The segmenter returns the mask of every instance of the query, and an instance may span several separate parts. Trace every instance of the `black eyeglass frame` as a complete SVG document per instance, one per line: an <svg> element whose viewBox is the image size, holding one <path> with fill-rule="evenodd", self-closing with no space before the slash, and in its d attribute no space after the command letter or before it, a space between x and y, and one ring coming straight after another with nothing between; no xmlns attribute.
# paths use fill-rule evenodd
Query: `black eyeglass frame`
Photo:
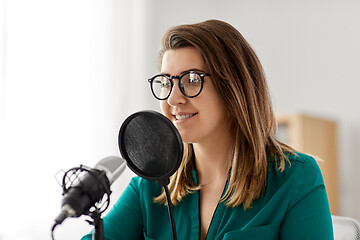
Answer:
<svg viewBox="0 0 360 240"><path fill-rule="evenodd" d="M206 76L210 76L210 74L201 72L193 71L188 71L186 72L185 72L179 76L177 75L169 76L165 74L158 74L148 79L149 84L150 82L150 87L153 95L156 99L160 100L164 100L168 99L171 94L174 84L172 80L174 79L178 79L179 81L178 87L183 95L189 98L193 98L199 95L201 92L203 88L204 79ZM186 75L191 73L194 73L200 76L201 84L199 92L196 95L190 96L186 94L183 87L182 88L181 79ZM165 98L161 98L157 97L154 91L153 86L153 82L155 78L160 77L160 76L163 77L167 78L170 82L171 86L171 88L168 94Z"/></svg>

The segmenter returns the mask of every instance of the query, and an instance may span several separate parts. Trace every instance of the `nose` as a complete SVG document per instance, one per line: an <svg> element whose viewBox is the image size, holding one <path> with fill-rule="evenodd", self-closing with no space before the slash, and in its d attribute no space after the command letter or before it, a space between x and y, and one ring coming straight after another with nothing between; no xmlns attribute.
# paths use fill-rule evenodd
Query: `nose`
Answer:
<svg viewBox="0 0 360 240"><path fill-rule="evenodd" d="M180 90L179 85L178 86L179 82L180 81L176 81L174 78L173 83L174 83L172 89L172 90L169 97L168 97L167 101L170 106L176 106L180 104L184 104L186 102L186 98L182 93Z"/></svg>

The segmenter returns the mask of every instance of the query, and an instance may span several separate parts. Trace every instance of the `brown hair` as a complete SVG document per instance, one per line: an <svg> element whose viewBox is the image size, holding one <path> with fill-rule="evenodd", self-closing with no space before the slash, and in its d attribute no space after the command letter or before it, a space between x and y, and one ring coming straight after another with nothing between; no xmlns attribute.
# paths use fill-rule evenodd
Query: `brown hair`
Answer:
<svg viewBox="0 0 360 240"><path fill-rule="evenodd" d="M230 24L217 20L209 20L201 23L177 26L168 30L163 37L160 59L167 50L193 46L199 51L208 69L215 88L222 100L231 119L232 136L234 144L230 178L228 182L228 187L222 199L229 206L235 207L243 204L244 209L249 208L254 200L258 198L265 187L268 164L268 159L276 159L277 166L282 172L285 168L286 152L293 153L292 149L275 139L276 124L270 100L267 86L262 66L254 51L241 34ZM185 144L183 160L177 172L171 177L169 187L173 204L180 202L185 195L201 188L194 183L191 173L193 167L193 149L191 144ZM166 201L163 193L154 200L159 203Z"/></svg>

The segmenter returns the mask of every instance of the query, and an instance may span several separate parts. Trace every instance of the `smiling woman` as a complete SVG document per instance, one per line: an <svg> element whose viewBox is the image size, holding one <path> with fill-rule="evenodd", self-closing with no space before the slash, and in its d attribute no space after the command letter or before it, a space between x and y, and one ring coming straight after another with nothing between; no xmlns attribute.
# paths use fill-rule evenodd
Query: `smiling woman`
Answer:
<svg viewBox="0 0 360 240"><path fill-rule="evenodd" d="M275 122L267 86L262 67L256 55L248 43L236 29L227 23L216 20L209 20L201 23L173 27L164 34L161 54L161 73L149 79L150 85L155 98L159 100L162 113L173 122L178 130L185 145L184 155L179 168L170 179L169 189L174 207L174 217L179 239L333 239L332 222L325 187L320 170L313 158L295 151L275 138ZM104 228L105 236L112 239L171 239L171 231L165 204L165 195L156 183L135 177L104 220ZM87 235L82 239L90 239L92 235Z"/></svg>

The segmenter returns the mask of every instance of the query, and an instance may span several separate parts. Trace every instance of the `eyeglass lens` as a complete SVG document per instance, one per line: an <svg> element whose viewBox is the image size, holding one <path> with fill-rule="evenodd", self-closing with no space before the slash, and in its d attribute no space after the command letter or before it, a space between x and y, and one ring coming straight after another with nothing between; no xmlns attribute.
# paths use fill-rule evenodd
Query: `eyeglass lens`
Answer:
<svg viewBox="0 0 360 240"><path fill-rule="evenodd" d="M201 90L202 86L202 80L199 74L191 72L182 76L180 80L179 81L179 87L181 91L185 96L189 97L193 97L197 95L198 95ZM153 91L157 98L162 99L166 99L170 94L172 87L171 80L164 76L158 76L152 81L152 85Z"/></svg>

